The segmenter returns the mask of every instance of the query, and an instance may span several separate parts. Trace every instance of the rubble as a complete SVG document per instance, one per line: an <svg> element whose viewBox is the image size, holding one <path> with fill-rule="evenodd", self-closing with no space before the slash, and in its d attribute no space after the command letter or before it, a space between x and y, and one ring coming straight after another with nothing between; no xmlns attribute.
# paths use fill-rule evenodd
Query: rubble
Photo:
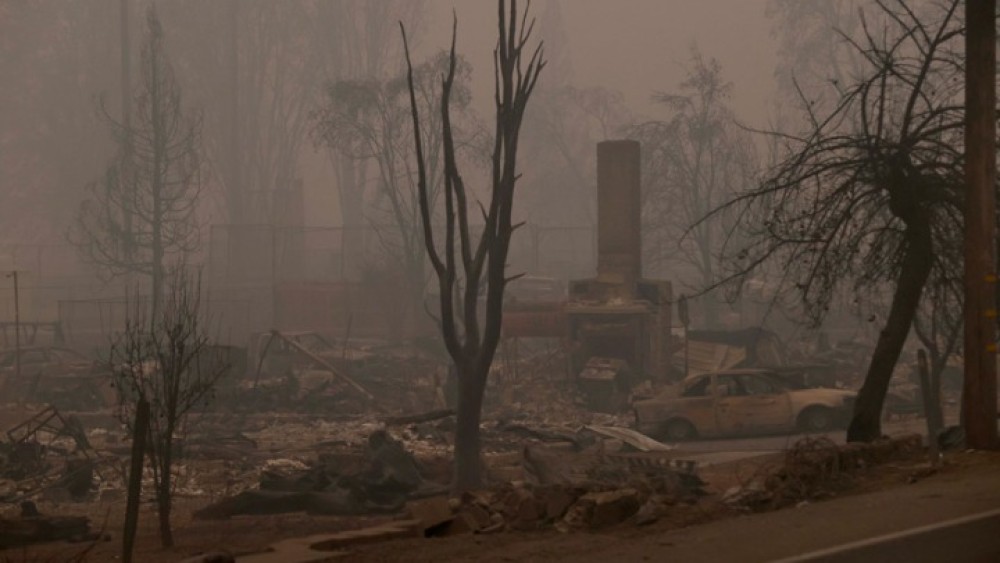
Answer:
<svg viewBox="0 0 1000 563"><path fill-rule="evenodd" d="M586 492L586 488L578 487L550 486L543 486L536 488L536 493L544 508L544 515L547 520L554 521L562 517L573 504L579 498Z"/></svg>
<svg viewBox="0 0 1000 563"><path fill-rule="evenodd" d="M672 450L674 448L646 436L636 431L627 428L603 426L589 425L583 429L600 435L622 441L637 450L643 452L658 451L663 452Z"/></svg>
<svg viewBox="0 0 1000 563"><path fill-rule="evenodd" d="M195 413L178 436L175 495L218 499L195 513L195 519L224 519L232 516L303 512L310 514L407 518L406 522L330 540L332 545L403 535L439 536L564 527L579 519L582 529L596 529L650 516L640 509L662 511L678 498L690 496L692 467L669 465L672 448L627 429L628 415L590 412L575 383L539 376L506 381L501 388L491 388L482 426L482 444L491 488L452 498L446 497L455 417L437 401L414 400L404 380L384 373L368 376L366 362L375 373L404 362L405 355L387 358L374 354L328 360L388 407L384 412L351 413L365 409L360 392L329 389L328 404L344 406L334 414L228 410ZM44 490L58 491L63 501L74 495L112 500L124 492L121 472L105 471L105 460L117 460L129 453L127 433L114 421L86 430L70 422L62 433L57 429L61 416L47 421L51 428L32 434L31 423L22 429L27 438L17 452L0 449L0 501L33 498ZM428 389L440 388L431 369L424 376ZM46 473L45 489L25 482ZM151 485L151 472L147 468L143 486ZM411 372L426 367L419 362L408 367Z"/></svg>
<svg viewBox="0 0 1000 563"><path fill-rule="evenodd" d="M574 381L561 380L557 381L539 376L534 378L524 378L488 389L484 409L484 419L523 424L534 428L551 426L586 425L612 426L625 427L629 425L631 414L595 412L587 408L587 398Z"/></svg>
<svg viewBox="0 0 1000 563"><path fill-rule="evenodd" d="M588 493L580 497L567 511L562 521L565 527L574 528L574 527L596 529L602 528L623 522L638 511L643 502L638 491L631 488L623 488L618 490Z"/></svg>
<svg viewBox="0 0 1000 563"><path fill-rule="evenodd" d="M908 435L896 438L879 440L869 443L850 443L839 446L826 437L807 437L798 441L787 451L780 467L741 486L729 488L723 495L721 501L737 509L759 511L785 507L834 495L846 486L857 472L873 466L909 456L922 450L922 441L920 435Z"/></svg>
<svg viewBox="0 0 1000 563"><path fill-rule="evenodd" d="M292 462L273 463L260 476L259 490L247 490L206 507L195 513L197 519L219 519L241 514L269 514L302 511L312 514L349 515L393 513L400 510L408 499L444 492L444 488L425 481L415 457L384 430L377 430L369 436L366 450L363 455L333 454L325 456L321 455L318 463L312 466L305 466Z"/></svg>
<svg viewBox="0 0 1000 563"><path fill-rule="evenodd" d="M97 455L90 443L81 423L75 417L64 417L54 406L47 406L7 431L4 439L0 439L0 501L13 502L45 491L64 490L66 496L73 500L83 500L98 488L98 479L104 479L99 467L109 460Z"/></svg>
<svg viewBox="0 0 1000 563"><path fill-rule="evenodd" d="M40 514L34 504L29 501L22 504L22 515L18 518L8 518L0 517L0 549L4 549L38 543L56 541L65 541L78 542L95 540L100 538L101 534L91 532L89 519L81 516L47 516Z"/></svg>
<svg viewBox="0 0 1000 563"><path fill-rule="evenodd" d="M635 525L640 526L651 524L657 521L668 511L669 503L665 502L663 498L654 496L649 498L639 509L635 515Z"/></svg>
<svg viewBox="0 0 1000 563"><path fill-rule="evenodd" d="M434 518L422 517L420 511L410 510L411 517L427 522L426 535L451 535L459 533L487 533L500 530L531 531L553 526L564 531L575 529L593 530L615 525L632 519L637 524L647 524L662 516L675 503L692 501L705 493L692 465L640 452L609 455L594 447L576 453L569 445L557 446L536 444L524 447L524 461L530 481L500 483L487 490L464 494L450 504L450 519L443 500L435 500Z"/></svg>
<svg viewBox="0 0 1000 563"><path fill-rule="evenodd" d="M442 388L445 363L415 346L375 342L349 341L335 347L316 332L272 332L254 335L247 351L247 373L233 379L220 394L220 407L235 412L257 412L261 410L279 410L287 412L319 412L345 414L361 414L379 410L387 414L421 412L445 408Z"/></svg>
<svg viewBox="0 0 1000 563"><path fill-rule="evenodd" d="M586 396L588 407L593 410L608 413L618 412L627 406L630 382L634 379L627 361L619 359L598 357L594 356L588 359L578 376L579 385Z"/></svg>
<svg viewBox="0 0 1000 563"><path fill-rule="evenodd" d="M631 473L631 486L620 486L625 479L603 482L592 478L584 484L535 484L524 482L501 483L487 489L468 492L453 498L443 495L407 502L405 512L392 521L357 530L283 541L271 547L268 553L247 556L240 560L266 562L289 560L292 556L306 560L322 560L324 556L347 553L339 550L358 544L407 537L436 537L469 534L488 534L503 531L531 531L553 528L563 531L578 530L599 530L630 522L636 525L645 525L661 517L678 498L685 498L697 492L692 491L682 494L650 479L648 470L646 475ZM669 464L653 464L660 475L680 470L671 469ZM673 483L686 482L678 477Z"/></svg>

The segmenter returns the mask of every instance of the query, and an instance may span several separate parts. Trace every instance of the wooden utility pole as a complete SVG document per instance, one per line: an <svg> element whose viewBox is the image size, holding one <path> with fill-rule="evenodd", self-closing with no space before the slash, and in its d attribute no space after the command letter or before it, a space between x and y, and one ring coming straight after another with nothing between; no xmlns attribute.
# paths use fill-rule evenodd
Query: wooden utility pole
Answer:
<svg viewBox="0 0 1000 563"><path fill-rule="evenodd" d="M962 420L968 447L980 449L991 449L997 447L996 286L995 220L996 146L995 106L996 102L995 70L996 58L996 0L966 0L966 77L965 100L966 104L965 161L966 183L964 254L965 264L965 310L965 356Z"/></svg>
<svg viewBox="0 0 1000 563"><path fill-rule="evenodd" d="M941 424L939 392L939 383L938 378L932 378L929 369L926 351L922 348L918 350L918 369L921 393L928 438L928 446L931 464L937 467L939 460L938 435L941 430Z"/></svg>

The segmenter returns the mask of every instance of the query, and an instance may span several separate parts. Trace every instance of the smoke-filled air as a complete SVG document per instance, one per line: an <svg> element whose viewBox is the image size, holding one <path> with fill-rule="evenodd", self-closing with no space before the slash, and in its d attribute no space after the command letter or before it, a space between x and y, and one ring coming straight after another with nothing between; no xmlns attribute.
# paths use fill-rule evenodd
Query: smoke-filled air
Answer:
<svg viewBox="0 0 1000 563"><path fill-rule="evenodd" d="M1000 561L1000 451L997 378L998 314L996 0L0 0L0 562L240 563L514 561Z"/></svg>

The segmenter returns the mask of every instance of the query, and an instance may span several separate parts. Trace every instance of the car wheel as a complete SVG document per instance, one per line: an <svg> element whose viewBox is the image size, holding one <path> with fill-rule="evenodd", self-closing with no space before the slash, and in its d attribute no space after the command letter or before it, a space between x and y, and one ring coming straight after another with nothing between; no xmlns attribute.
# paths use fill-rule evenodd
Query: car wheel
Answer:
<svg viewBox="0 0 1000 563"><path fill-rule="evenodd" d="M680 419L670 421L666 425L663 433L665 439L669 441L683 441L693 439L697 434L693 425L688 421Z"/></svg>
<svg viewBox="0 0 1000 563"><path fill-rule="evenodd" d="M820 433L832 430L835 424L833 413L830 409L823 407L810 407L805 410L799 415L798 422L798 426L802 431L810 433Z"/></svg>

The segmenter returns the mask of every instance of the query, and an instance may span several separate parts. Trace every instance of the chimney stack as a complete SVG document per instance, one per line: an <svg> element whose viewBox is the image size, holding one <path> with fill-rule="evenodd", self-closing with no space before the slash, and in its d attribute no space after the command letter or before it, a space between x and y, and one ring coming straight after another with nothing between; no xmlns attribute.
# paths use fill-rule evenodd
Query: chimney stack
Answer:
<svg viewBox="0 0 1000 563"><path fill-rule="evenodd" d="M640 142L631 140L600 141L597 146L598 232L598 251L597 282L621 286L627 292L631 292L642 275L641 259L640 212Z"/></svg>

